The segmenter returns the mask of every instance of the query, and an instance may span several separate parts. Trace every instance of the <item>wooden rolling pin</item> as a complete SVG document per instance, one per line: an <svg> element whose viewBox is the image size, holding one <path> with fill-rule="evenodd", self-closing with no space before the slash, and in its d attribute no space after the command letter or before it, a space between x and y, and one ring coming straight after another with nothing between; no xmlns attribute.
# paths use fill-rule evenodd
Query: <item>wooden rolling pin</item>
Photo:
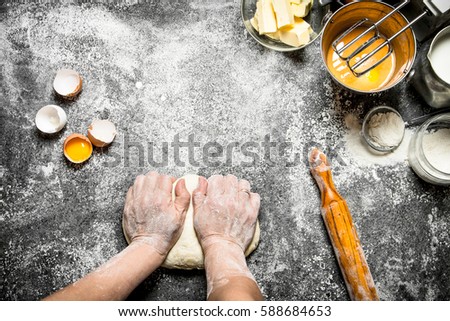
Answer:
<svg viewBox="0 0 450 321"><path fill-rule="evenodd" d="M345 200L340 196L335 187L332 178L330 166L324 153L314 147L309 156L309 160L311 172L317 183L321 192L322 208L322 215L337 259L349 293L351 300L379 300L372 276L368 266L349 210Z"/></svg>

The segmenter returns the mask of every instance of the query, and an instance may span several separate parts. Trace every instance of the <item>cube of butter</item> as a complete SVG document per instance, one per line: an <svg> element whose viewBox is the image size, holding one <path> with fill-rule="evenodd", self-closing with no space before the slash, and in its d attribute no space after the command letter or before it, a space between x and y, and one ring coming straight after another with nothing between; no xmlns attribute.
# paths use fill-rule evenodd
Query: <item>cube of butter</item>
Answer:
<svg viewBox="0 0 450 321"><path fill-rule="evenodd" d="M294 23L294 17L290 4L289 0L272 0L273 2L273 7L276 15L276 19L278 28L279 29L292 26Z"/></svg>
<svg viewBox="0 0 450 321"><path fill-rule="evenodd" d="M259 31L258 23L257 19L257 15L256 13L254 17L250 19L250 22L253 27L256 31Z"/></svg>
<svg viewBox="0 0 450 321"><path fill-rule="evenodd" d="M279 31L278 31L274 33L270 33L264 34L268 37L274 40L280 40L280 38Z"/></svg>
<svg viewBox="0 0 450 321"><path fill-rule="evenodd" d="M293 27L283 30L279 30L280 40L284 43L295 47L299 47L306 44L310 41L310 36L309 29L310 27L308 23L302 19L296 19L295 25Z"/></svg>
<svg viewBox="0 0 450 321"><path fill-rule="evenodd" d="M289 0L291 4L295 4L299 5L299 4L303 3L308 6L308 5L312 4L312 0Z"/></svg>
<svg viewBox="0 0 450 321"><path fill-rule="evenodd" d="M253 28L257 31L259 31L258 20L258 14L259 16L258 8L258 4L253 18L250 19L250 22Z"/></svg>
<svg viewBox="0 0 450 321"><path fill-rule="evenodd" d="M291 4L292 11L295 17L299 17L303 18L304 17L309 13L307 9L307 7L305 3L301 3L299 4Z"/></svg>
<svg viewBox="0 0 450 321"><path fill-rule="evenodd" d="M272 0L261 0L257 2L257 18L258 24L259 34L273 33L277 31L277 24L274 11L273 12Z"/></svg>
<svg viewBox="0 0 450 321"><path fill-rule="evenodd" d="M305 20L301 18L295 17L295 25L299 25L297 26L302 29L307 29L311 27Z"/></svg>

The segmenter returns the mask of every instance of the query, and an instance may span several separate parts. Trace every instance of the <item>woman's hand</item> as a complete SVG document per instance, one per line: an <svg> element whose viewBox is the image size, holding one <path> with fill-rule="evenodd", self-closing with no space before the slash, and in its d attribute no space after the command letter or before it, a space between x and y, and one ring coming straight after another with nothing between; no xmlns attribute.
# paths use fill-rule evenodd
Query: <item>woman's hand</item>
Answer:
<svg viewBox="0 0 450 321"><path fill-rule="evenodd" d="M193 192L194 226L205 257L205 266L208 288L208 300L261 300L262 296L257 284L247 266L244 253L252 239L255 231L257 218L260 205L260 198L258 194L250 192L250 183L245 180L239 180L233 175L224 176L214 175L207 180L203 177L199 177L199 187Z"/></svg>
<svg viewBox="0 0 450 321"><path fill-rule="evenodd" d="M170 250L181 235L185 218L189 205L190 199L190 195L186 188L185 183L183 179L178 182L175 188L175 199L172 198L172 186L176 179L173 177L165 175L161 175L155 172L150 172L145 175L139 175L136 179L133 186L129 188L126 198L123 217L124 228L125 232L129 237L131 244L138 242L144 242L150 245L161 255L165 258Z"/></svg>
<svg viewBox="0 0 450 321"><path fill-rule="evenodd" d="M222 176L218 175L210 176L207 182L203 177L200 177L199 186L193 193L194 217L194 226L203 249L206 253L210 246L217 243L222 243L227 244L231 242L239 246L244 253L252 239L255 231L257 218L260 205L260 198L258 194L250 192L251 188L249 182L245 180L239 180L233 175Z"/></svg>

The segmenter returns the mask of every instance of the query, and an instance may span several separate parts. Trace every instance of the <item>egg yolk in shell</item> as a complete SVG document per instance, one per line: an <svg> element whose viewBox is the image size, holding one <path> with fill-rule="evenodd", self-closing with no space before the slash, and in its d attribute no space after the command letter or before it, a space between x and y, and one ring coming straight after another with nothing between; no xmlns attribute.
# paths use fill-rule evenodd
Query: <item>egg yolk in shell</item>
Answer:
<svg viewBox="0 0 450 321"><path fill-rule="evenodd" d="M77 163L82 162L86 160L91 156L92 152L92 145L87 141L80 137L75 137L71 139L70 139L65 146L65 153L70 160Z"/></svg>

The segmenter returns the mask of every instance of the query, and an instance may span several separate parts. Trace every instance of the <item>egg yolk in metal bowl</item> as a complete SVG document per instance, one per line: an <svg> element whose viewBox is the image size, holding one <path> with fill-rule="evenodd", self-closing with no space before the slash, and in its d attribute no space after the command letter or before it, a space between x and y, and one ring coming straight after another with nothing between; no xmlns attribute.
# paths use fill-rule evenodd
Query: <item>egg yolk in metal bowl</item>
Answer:
<svg viewBox="0 0 450 321"><path fill-rule="evenodd" d="M393 52L379 65L359 77L355 76L347 65L346 61L340 58L331 47L327 53L327 65L333 76L342 84L352 89L359 91L375 91L384 87L390 80L394 74L395 64L395 54ZM356 72L360 72L372 66L383 58L388 51L388 46L385 46L355 70ZM380 38L349 60L351 66L353 65L384 42L384 39ZM375 35L370 31L342 53L340 56L347 57L359 47L363 45L367 41ZM337 46L338 50L365 31L365 28L356 28L344 37Z"/></svg>

